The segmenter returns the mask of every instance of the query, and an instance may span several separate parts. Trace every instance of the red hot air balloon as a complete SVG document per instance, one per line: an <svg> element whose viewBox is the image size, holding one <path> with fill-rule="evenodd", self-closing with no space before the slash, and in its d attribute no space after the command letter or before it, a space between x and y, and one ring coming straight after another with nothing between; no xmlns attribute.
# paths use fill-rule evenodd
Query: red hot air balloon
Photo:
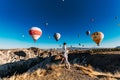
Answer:
<svg viewBox="0 0 120 80"><path fill-rule="evenodd" d="M29 33L35 42L40 38L42 34L42 30L40 28L36 27L32 27L29 31Z"/></svg>

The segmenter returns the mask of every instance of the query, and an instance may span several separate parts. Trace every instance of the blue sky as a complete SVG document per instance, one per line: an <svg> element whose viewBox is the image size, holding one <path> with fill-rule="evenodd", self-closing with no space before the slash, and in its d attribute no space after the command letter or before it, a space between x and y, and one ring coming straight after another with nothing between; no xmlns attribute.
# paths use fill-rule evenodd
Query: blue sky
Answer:
<svg viewBox="0 0 120 80"><path fill-rule="evenodd" d="M20 48L29 47L33 46L43 48L57 47L64 42L68 42L68 46L72 45L75 46L79 46L78 44L80 43L84 45L86 46L84 47L92 47L97 45L90 39L92 38L84 33L88 30L90 30L92 34L93 32L100 31L104 33L105 37L101 44L101 47L112 47L119 46L120 44L120 26L117 25L120 24L120 0L64 0L64 2L61 0L0 0L0 48ZM33 26L36 26L42 29L43 33L43 34L39 40L35 43L31 37L28 33L29 29ZM61 38L57 43L54 39L53 36L55 32L59 32L61 34ZM78 38L77 34L80 34L80 37ZM95 19L92 23L91 19ZM48 36L52 36L49 40ZM48 23L48 26L45 25L45 23ZM117 17L117 19L114 18ZM21 36L25 35L24 36L24 37Z"/></svg>

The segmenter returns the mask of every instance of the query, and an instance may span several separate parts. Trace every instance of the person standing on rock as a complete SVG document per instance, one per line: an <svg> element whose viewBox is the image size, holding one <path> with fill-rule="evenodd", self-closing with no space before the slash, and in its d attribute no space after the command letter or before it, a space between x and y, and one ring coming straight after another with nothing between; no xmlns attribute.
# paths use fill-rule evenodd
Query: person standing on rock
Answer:
<svg viewBox="0 0 120 80"><path fill-rule="evenodd" d="M64 61L65 65L66 68L68 64L68 66L69 70L70 68L70 64L68 60L68 51L66 47L66 43L63 43L63 57L62 61Z"/></svg>

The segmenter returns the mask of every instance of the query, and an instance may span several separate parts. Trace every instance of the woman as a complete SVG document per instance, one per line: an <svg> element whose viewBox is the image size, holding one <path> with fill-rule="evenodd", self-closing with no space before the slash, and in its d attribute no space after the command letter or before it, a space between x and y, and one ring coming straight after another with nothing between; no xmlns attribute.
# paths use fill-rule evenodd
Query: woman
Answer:
<svg viewBox="0 0 120 80"><path fill-rule="evenodd" d="M63 43L63 57L62 61L64 61L65 65L66 68L68 64L68 66L69 70L70 68L70 64L68 60L68 51L66 47L66 43Z"/></svg>

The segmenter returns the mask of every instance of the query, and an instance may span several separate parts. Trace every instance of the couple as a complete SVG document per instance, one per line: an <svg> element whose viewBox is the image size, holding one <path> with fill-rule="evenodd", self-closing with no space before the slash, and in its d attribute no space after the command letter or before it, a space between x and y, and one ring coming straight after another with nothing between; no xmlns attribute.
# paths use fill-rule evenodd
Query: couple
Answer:
<svg viewBox="0 0 120 80"><path fill-rule="evenodd" d="M62 59L62 64L64 62L65 63L65 67L67 67L68 64L68 69L70 69L70 64L68 60L68 51L66 47L66 43L63 43L63 50L62 54L63 58Z"/></svg>

